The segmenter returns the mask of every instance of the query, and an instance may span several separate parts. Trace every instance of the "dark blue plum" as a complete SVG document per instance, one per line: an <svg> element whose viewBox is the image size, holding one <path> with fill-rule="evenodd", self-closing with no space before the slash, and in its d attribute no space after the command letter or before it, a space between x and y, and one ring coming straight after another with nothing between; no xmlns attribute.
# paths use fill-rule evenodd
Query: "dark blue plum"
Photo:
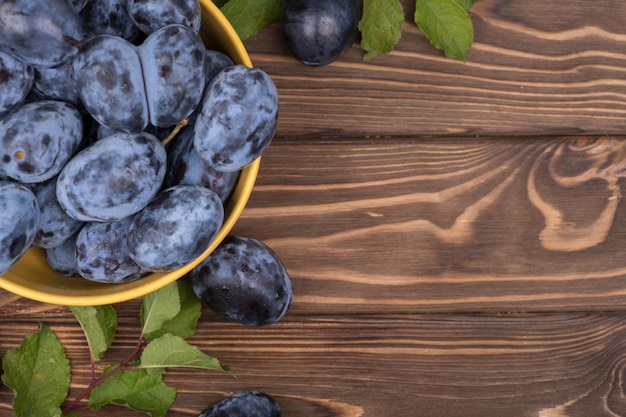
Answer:
<svg viewBox="0 0 626 417"><path fill-rule="evenodd" d="M73 77L73 66L71 62L64 65L52 68L37 68L35 72L33 88L33 93L40 99L48 99L64 101L68 102L78 108L82 108L82 104L80 100L76 83Z"/></svg>
<svg viewBox="0 0 626 417"><path fill-rule="evenodd" d="M22 256L32 245L39 226L39 209L35 195L25 186L12 182L0 181L0 274L6 273Z"/></svg>
<svg viewBox="0 0 626 417"><path fill-rule="evenodd" d="M0 51L0 86L0 115L14 108L23 102L30 91L34 82L34 72L33 67L24 63L20 60L11 55Z"/></svg>
<svg viewBox="0 0 626 417"><path fill-rule="evenodd" d="M118 221L107 223L91 222L86 224L79 232L76 239L76 269L79 275L92 281L103 283L121 283L134 281L142 276L143 271L132 259L129 254L127 242L127 237L133 218L128 217Z"/></svg>
<svg viewBox="0 0 626 417"><path fill-rule="evenodd" d="M93 0L71 0L71 1L77 12L81 13L80 12L88 3L92 1Z"/></svg>
<svg viewBox="0 0 626 417"><path fill-rule="evenodd" d="M40 216L39 229L32 245L44 248L51 248L59 245L76 233L82 227L83 223L72 218L61 208L56 197L56 177L42 183L37 184L31 188L37 199L40 212Z"/></svg>
<svg viewBox="0 0 626 417"><path fill-rule="evenodd" d="M76 268L76 240L78 233L77 231L76 233L62 243L54 247L45 249L45 254L47 263L53 270L62 275L70 277L80 277Z"/></svg>
<svg viewBox="0 0 626 417"><path fill-rule="evenodd" d="M195 293L203 303L215 312L236 322L251 326L260 326L276 322L283 318L290 307L293 295L293 287L292 282L284 266L278 257L267 245L256 239L229 235L215 250L188 274L192 282Z"/></svg>
<svg viewBox="0 0 626 417"><path fill-rule="evenodd" d="M151 134L143 132L136 134L117 133L99 140L79 152L65 166L57 178L57 198L61 206L72 218L82 221L91 221L112 222L134 214L145 207L160 190L165 175L167 154L161 143Z"/></svg>
<svg viewBox="0 0 626 417"><path fill-rule="evenodd" d="M251 390L249 391L242 391L234 394L212 405L199 414L198 417L281 417L281 412L280 407L274 398L260 391Z"/></svg>
<svg viewBox="0 0 626 417"><path fill-rule="evenodd" d="M231 195L236 185L240 174L238 171L232 172L222 172L214 169L202 158L198 154L193 145L193 126L188 126L183 129L173 141L168 150L168 167L164 184L167 188L179 184L200 185L210 189L216 193L220 198L222 202L226 202Z"/></svg>
<svg viewBox="0 0 626 417"><path fill-rule="evenodd" d="M198 0L162 0L158 1L150 0L126 0L126 4L128 12L135 25L141 29L146 34L150 34L165 26L172 24L180 24L188 27L197 32L199 30L201 21L201 9Z"/></svg>
<svg viewBox="0 0 626 417"><path fill-rule="evenodd" d="M207 49L205 52L204 66L205 76L205 84L203 90L203 96L205 91L214 77L227 67L236 65L234 62L229 56L222 52L217 50ZM199 110L199 106L189 117L189 124L194 124Z"/></svg>
<svg viewBox="0 0 626 417"><path fill-rule="evenodd" d="M278 90L269 75L262 70L241 65L234 65L226 68L214 77L204 94L199 112L194 122L194 145L199 155L218 171L239 171L259 157L270 144L274 136L278 115Z"/></svg>
<svg viewBox="0 0 626 417"><path fill-rule="evenodd" d="M200 37L197 33L185 26L177 24L172 24L159 29L151 34L137 49L143 73L150 123L158 127L166 127L175 125L194 111L202 98L205 83L204 64L205 47Z"/></svg>
<svg viewBox="0 0 626 417"><path fill-rule="evenodd" d="M121 37L133 43L135 43L143 37L142 31L136 26L126 10L126 0L93 0L85 5L81 11L80 16L83 22L84 30L88 33L93 36L103 35L107 34Z"/></svg>
<svg viewBox="0 0 626 417"><path fill-rule="evenodd" d="M101 125L96 122L96 124L94 127L95 131L92 140L99 140L105 138L114 134L119 133L119 132L102 125Z"/></svg>
<svg viewBox="0 0 626 417"><path fill-rule="evenodd" d="M181 267L196 259L209 247L222 225L224 217L223 206L217 194L206 188L200 186L186 185L179 185L162 190L147 206L136 215L129 231L128 240L130 255L138 265L149 271L170 271Z"/></svg>
<svg viewBox="0 0 626 417"><path fill-rule="evenodd" d="M360 0L283 0L281 13L282 31L288 49L295 58L305 65L314 66L326 65L338 59L352 44L356 38L358 31L358 23L360 16Z"/></svg>
<svg viewBox="0 0 626 417"><path fill-rule="evenodd" d="M10 114L0 122L0 170L9 177L25 183L34 183L46 181L57 175L66 163L75 153L82 140L83 134L83 124L82 117L76 108L70 104L65 102L52 100L43 100L25 104Z"/></svg>
<svg viewBox="0 0 626 417"><path fill-rule="evenodd" d="M12 0L0 2L0 49L10 53L28 64L37 66L52 67L60 65L70 61L77 53L83 41L82 23L74 6L67 0Z"/></svg>
<svg viewBox="0 0 626 417"><path fill-rule="evenodd" d="M101 35L93 38L85 44L73 62L74 76L82 103L93 118L103 125L115 131L133 133L142 132L148 124L148 108L141 66L135 46L121 37L109 35Z"/></svg>
<svg viewBox="0 0 626 417"><path fill-rule="evenodd" d="M235 64L233 60L226 54L220 51L209 49L205 50L205 87L209 85L213 78L224 69L230 66L234 66Z"/></svg>

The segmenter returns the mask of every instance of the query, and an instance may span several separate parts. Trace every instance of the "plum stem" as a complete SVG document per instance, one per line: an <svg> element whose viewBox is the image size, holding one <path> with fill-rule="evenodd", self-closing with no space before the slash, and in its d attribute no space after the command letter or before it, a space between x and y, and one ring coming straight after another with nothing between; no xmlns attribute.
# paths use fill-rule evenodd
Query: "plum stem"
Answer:
<svg viewBox="0 0 626 417"><path fill-rule="evenodd" d="M189 118L185 118L180 121L177 124L169 134L161 142L163 146L165 146L171 142L176 136L180 131L183 128L188 125L189 121Z"/></svg>
<svg viewBox="0 0 626 417"><path fill-rule="evenodd" d="M132 369L140 369L140 366L128 365L132 362L140 355L147 342L143 332L142 332L134 349L119 365L112 369L107 373L97 378L95 370L95 361L92 355L90 355L91 379L90 384L73 400L62 409L63 412L69 412L79 408L79 403L90 394L92 390L119 372Z"/></svg>

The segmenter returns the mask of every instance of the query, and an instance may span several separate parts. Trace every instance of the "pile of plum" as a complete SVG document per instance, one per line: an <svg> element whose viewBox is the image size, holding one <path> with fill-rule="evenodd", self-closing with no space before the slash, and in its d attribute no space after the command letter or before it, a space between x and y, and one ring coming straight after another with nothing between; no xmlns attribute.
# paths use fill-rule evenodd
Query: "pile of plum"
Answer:
<svg viewBox="0 0 626 417"><path fill-rule="evenodd" d="M78 275L94 281L110 283L128 282L151 272L171 271L187 264L203 253L223 224L225 204L237 182L240 171L263 153L273 138L278 112L278 93L270 77L262 70L234 64L226 54L206 49L199 35L200 9L197 1L146 2L130 0L85 1L53 0L17 0L0 4L0 75L3 81L0 93L0 205L7 207L0 215L0 273L6 273L31 245L44 248L51 267L64 275Z"/></svg>

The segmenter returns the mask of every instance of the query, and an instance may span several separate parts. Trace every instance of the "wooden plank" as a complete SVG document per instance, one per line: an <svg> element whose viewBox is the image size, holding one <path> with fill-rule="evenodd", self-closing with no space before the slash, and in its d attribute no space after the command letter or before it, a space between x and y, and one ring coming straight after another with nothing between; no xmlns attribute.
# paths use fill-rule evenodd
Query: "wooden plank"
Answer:
<svg viewBox="0 0 626 417"><path fill-rule="evenodd" d="M389 311L399 312L468 311L534 311L623 309L626 304L626 208L621 199L621 180L624 175L626 140L620 137L499 138L457 139L389 138L385 140L279 139L271 146L263 160L258 181L247 208L232 233L262 239L279 254L294 279L296 293L295 311L320 314L338 314Z"/></svg>
<svg viewBox="0 0 626 417"><path fill-rule="evenodd" d="M626 137L547 137L543 138L497 138L459 139L389 138L384 141L360 138L352 140L276 139L264 157L255 191L232 233L262 239L279 254L293 279L295 288L294 312L312 314L547 311L624 309L626 305L626 207L621 200L621 184L626 164ZM6 293L0 299L0 315L37 308L41 311L56 311L50 306L18 300Z"/></svg>
<svg viewBox="0 0 626 417"><path fill-rule="evenodd" d="M237 378L213 372L185 370L171 371L165 376L166 383L180 391L169 417L196 416L204 407L230 393L247 389L259 389L273 395L282 407L284 416L371 417L406 414L406 409L419 416L477 417L524 416L602 416L623 415L626 411L622 393L626 334L625 314L592 314L514 315L337 316L333 317L289 316L281 323L264 328L249 328L225 322L208 314L201 319L198 334L190 340L203 350L219 358L236 372ZM80 329L67 314L44 318L65 344L74 370L72 396L88 383L89 365ZM136 304L126 303L120 306L120 326L117 339L105 361L123 359L134 347L138 334ZM19 344L22 334L36 329L36 317L0 318L0 354ZM83 417L112 413L120 417L137 415L123 408L107 407L99 413L80 412ZM0 388L0 414L8 415L12 394L4 386Z"/></svg>
<svg viewBox="0 0 626 417"><path fill-rule="evenodd" d="M407 18L400 42L392 53L364 63L358 43L336 63L323 67L310 68L299 64L286 51L278 23L245 42L254 65L266 70L274 79L279 89L281 104L278 134L287 136L310 135L383 136L392 135L465 135L622 134L626 127L626 82L626 53L624 47L626 40L626 8L621 0L563 0L541 1L486 0L473 6L471 15L475 28L475 41L466 63L445 58L410 21L414 13L414 0L402 0Z"/></svg>
<svg viewBox="0 0 626 417"><path fill-rule="evenodd" d="M546 311L623 309L626 304L626 208L621 199L621 182L626 162L626 137L548 137L520 139L511 138L445 139L399 138L384 141L359 138L353 140L277 139L263 158L258 181L249 203L232 233L262 239L279 254L294 281L296 295L292 309L297 313L328 314L395 312L473 312ZM0 306L1 315L37 308L43 311L52 307L20 300L5 294Z"/></svg>

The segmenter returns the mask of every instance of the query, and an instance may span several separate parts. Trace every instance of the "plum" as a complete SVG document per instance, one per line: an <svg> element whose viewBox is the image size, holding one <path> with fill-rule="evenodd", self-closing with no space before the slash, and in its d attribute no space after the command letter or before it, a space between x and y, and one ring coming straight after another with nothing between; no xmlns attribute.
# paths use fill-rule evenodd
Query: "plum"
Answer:
<svg viewBox="0 0 626 417"><path fill-rule="evenodd" d="M290 307L293 295L292 281L279 258L267 245L256 239L237 236L227 236L215 250L188 274L196 294L204 304L217 313L236 322L251 326L261 326L281 320Z"/></svg>
<svg viewBox="0 0 626 417"><path fill-rule="evenodd" d="M253 390L238 392L212 405L197 416L200 417L281 417L281 412L278 403L270 396L262 392Z"/></svg>
<svg viewBox="0 0 626 417"><path fill-rule="evenodd" d="M360 0L283 0L281 12L282 31L288 49L295 58L305 65L314 66L326 65L338 59L352 44L356 38L358 31L358 23L360 15Z"/></svg>

